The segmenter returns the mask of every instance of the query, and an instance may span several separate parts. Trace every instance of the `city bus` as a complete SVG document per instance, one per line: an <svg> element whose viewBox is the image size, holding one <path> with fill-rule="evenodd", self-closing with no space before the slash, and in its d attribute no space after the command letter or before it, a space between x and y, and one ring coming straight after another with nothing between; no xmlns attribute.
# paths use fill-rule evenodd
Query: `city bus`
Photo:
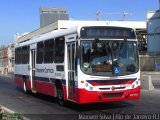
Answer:
<svg viewBox="0 0 160 120"><path fill-rule="evenodd" d="M72 27L65 29L55 30L30 39L25 41L21 42L15 44L15 80L16 84L22 87L25 93L31 92L35 93L39 93L55 97L60 105L64 105L66 101L70 101L79 104L93 103L100 102L122 101L129 100L136 100L140 98L140 78L139 59L136 35L134 29L126 27L110 26L109 25L99 26L80 25L78 26Z"/></svg>

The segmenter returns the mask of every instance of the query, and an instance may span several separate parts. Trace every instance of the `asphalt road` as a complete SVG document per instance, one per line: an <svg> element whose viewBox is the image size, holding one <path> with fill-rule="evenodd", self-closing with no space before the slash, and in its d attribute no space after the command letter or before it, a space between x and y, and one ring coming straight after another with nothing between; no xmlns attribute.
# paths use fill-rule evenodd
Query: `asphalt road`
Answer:
<svg viewBox="0 0 160 120"><path fill-rule="evenodd" d="M83 119L89 119L87 120L98 119L102 120L111 119L122 119L120 118L126 119L131 117L137 119L135 115L140 114L140 115L144 114L148 115L149 114L156 115L154 114L160 113L160 101L159 103L160 97L160 89L156 89L151 91L145 90L141 90L141 99L136 101L115 102L105 103L100 103L84 105L77 105L70 103L65 107L61 106L57 104L55 98L47 96L40 94L24 94L21 88L16 86L16 85L11 77L4 77L0 76L0 105L2 105L18 113L21 113L26 117L32 120L56 120L66 119L70 120ZM160 118L160 114L158 114L159 116L155 116L160 119Z"/></svg>
<svg viewBox="0 0 160 120"><path fill-rule="evenodd" d="M150 75L151 77L152 82L153 86L157 89L160 89L160 72L141 72L141 74Z"/></svg>

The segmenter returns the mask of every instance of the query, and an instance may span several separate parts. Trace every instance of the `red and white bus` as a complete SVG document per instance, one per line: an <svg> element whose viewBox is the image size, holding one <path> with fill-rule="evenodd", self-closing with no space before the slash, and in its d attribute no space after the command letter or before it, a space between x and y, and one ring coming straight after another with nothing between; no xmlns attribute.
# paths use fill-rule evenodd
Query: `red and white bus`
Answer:
<svg viewBox="0 0 160 120"><path fill-rule="evenodd" d="M22 42L16 43L15 48L15 81L18 85L23 87L24 92L30 91L36 93L40 93L52 96L57 97L58 103L62 104L66 101L71 101L75 103L80 104L100 102L118 101L129 100L135 100L140 98L140 76L139 61L137 43L135 32L133 29L124 27L108 26L94 26L79 26L65 29L57 30L38 36L26 41Z"/></svg>

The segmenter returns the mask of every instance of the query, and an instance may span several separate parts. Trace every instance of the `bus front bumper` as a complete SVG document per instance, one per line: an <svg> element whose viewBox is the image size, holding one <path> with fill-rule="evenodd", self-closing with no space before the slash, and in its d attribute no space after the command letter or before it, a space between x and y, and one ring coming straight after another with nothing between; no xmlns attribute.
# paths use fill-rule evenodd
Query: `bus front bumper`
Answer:
<svg viewBox="0 0 160 120"><path fill-rule="evenodd" d="M128 90L116 91L103 92L101 91L88 91L84 89L79 89L77 90L78 94L78 96L77 100L78 104L92 103L101 102L108 102L119 101L132 100L136 100L140 99L140 86L139 86L136 88Z"/></svg>

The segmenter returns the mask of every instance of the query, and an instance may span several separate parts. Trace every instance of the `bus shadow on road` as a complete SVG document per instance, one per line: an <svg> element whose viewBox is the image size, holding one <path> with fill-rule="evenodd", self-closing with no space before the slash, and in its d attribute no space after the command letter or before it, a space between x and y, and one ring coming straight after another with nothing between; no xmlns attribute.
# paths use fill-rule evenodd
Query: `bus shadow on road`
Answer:
<svg viewBox="0 0 160 120"><path fill-rule="evenodd" d="M34 94L36 93L30 93L32 92L26 93L24 93L23 89L21 87L17 86L16 89L18 91L19 91L28 97L30 96L31 97L36 99L43 100L47 102L56 103L57 101L55 97L42 94L38 93Z"/></svg>
<svg viewBox="0 0 160 120"><path fill-rule="evenodd" d="M114 102L100 103L95 103L87 104L79 105L72 103L68 103L67 107L71 108L71 109L76 111L78 112L89 111L104 110L116 109L123 108L129 108L134 107L134 105L128 102L122 101L120 102Z"/></svg>
<svg viewBox="0 0 160 120"><path fill-rule="evenodd" d="M119 102L114 102L98 103L82 104L81 105L70 102L67 102L65 106L62 106L67 108L70 109L71 109L78 112L92 111L103 110L109 110L113 109L112 110L116 109L129 108L135 107L135 105L130 103L131 102L125 101L117 101ZM35 93L25 94L25 93L23 94L28 96L26 97L30 96L36 99L42 100L46 102L53 103L54 105L56 104L60 106L57 102L57 101L55 97L42 94L38 93L34 94ZM17 90L23 93L23 89L19 87L16 87L16 91Z"/></svg>

